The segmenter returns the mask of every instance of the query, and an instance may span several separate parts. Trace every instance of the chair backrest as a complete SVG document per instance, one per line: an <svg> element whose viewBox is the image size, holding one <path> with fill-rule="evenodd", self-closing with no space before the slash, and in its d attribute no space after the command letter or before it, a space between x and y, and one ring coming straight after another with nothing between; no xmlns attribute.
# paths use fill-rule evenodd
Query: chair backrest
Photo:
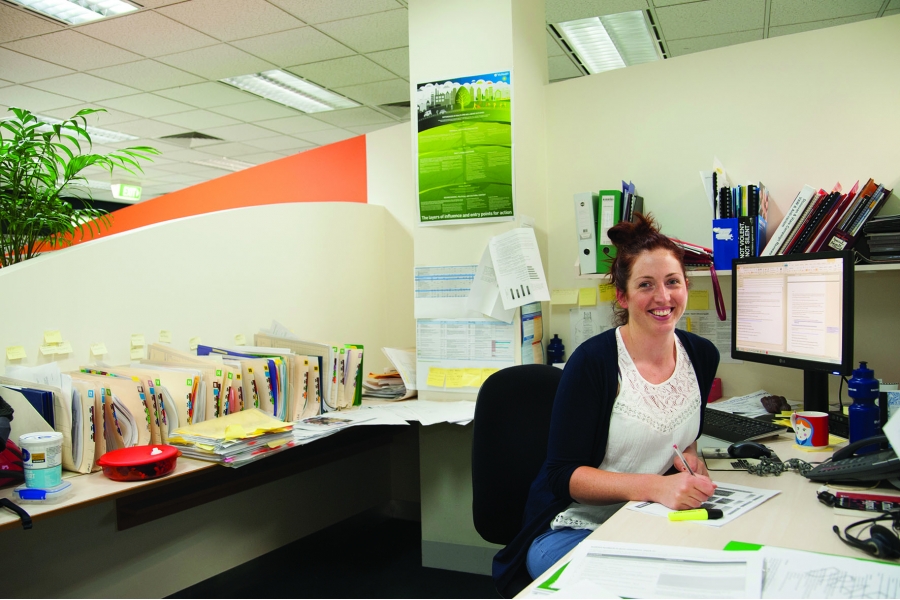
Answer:
<svg viewBox="0 0 900 600"><path fill-rule="evenodd" d="M475 528L486 541L506 545L517 535L523 524L523 517L530 486L537 475L546 457L552 406L562 371L555 367L539 364L511 366L494 373L482 385L477 397L474 422L472 460L473 496L473 513Z"/></svg>

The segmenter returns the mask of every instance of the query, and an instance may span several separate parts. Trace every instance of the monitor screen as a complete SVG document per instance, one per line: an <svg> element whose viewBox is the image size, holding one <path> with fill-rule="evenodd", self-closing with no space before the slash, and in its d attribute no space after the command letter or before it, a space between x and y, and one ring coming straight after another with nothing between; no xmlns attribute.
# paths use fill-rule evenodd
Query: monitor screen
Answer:
<svg viewBox="0 0 900 600"><path fill-rule="evenodd" d="M737 259L733 262L732 285L732 357L736 359L784 366L815 372L848 375L852 372L853 324L853 280L854 270L851 252L818 253Z"/></svg>

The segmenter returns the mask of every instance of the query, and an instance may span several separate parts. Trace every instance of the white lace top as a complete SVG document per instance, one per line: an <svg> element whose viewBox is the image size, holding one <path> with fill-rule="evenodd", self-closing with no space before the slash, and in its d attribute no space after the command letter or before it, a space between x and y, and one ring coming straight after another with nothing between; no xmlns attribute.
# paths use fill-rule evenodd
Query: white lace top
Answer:
<svg viewBox="0 0 900 600"><path fill-rule="evenodd" d="M673 464L674 456L673 443L684 449L693 443L699 429L701 397L696 377L688 355L676 336L676 365L672 376L661 384L651 384L641 376L626 349L618 328L616 334L618 354L619 390L612 412L605 455L599 468L610 472L664 474ZM583 505L576 502L555 517L551 528L595 529L625 503L603 506Z"/></svg>

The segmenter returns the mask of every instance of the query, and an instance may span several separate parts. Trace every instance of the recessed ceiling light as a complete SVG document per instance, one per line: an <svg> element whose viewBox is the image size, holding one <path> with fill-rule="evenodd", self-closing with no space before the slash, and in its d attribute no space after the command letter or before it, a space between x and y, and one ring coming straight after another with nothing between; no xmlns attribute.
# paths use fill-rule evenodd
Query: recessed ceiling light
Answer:
<svg viewBox="0 0 900 600"><path fill-rule="evenodd" d="M223 157L224 158L214 158L197 161L190 161L194 164L216 168L234 172L255 166L254 164L231 159Z"/></svg>
<svg viewBox="0 0 900 600"><path fill-rule="evenodd" d="M11 0L16 3L53 18L71 24L78 24L126 13L137 10L137 7L120 0Z"/></svg>
<svg viewBox="0 0 900 600"><path fill-rule="evenodd" d="M264 72L221 79L222 82L262 97L296 109L306 113L313 113L360 106L360 104L340 95L292 75L278 70L272 70Z"/></svg>
<svg viewBox="0 0 900 600"><path fill-rule="evenodd" d="M139 139L137 136L90 126L87 126L86 129L91 138L92 144L107 144L126 141L131 141ZM63 123L61 119L39 115L34 115L39 119L51 125ZM41 131L45 128L39 128Z"/></svg>
<svg viewBox="0 0 900 600"><path fill-rule="evenodd" d="M651 34L643 11L627 12L559 23L558 28L569 45L592 74L633 65L659 60L661 57L654 39Z"/></svg>

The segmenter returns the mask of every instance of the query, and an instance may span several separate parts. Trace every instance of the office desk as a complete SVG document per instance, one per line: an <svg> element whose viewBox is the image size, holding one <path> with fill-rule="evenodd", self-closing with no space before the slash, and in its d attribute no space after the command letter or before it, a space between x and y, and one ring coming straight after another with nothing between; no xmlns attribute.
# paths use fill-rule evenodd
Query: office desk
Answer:
<svg viewBox="0 0 900 600"><path fill-rule="evenodd" d="M810 481L795 471L784 472L779 476L760 477L743 471L713 471L710 475L714 481L760 488L781 490L779 494L741 517L721 527L711 527L693 522L672 522L664 518L647 515L623 508L588 537L587 539L691 547L720 550L731 541L736 541L868 559L868 555L841 542L832 530L832 525L838 525L843 533L844 526L866 517L851 517L836 515L833 509L817 501L816 491L822 484ZM822 461L831 456L831 452L804 452L794 447L793 434L781 434L777 440L762 440L783 460L799 458L808 462ZM552 573L570 559L568 555L547 571ZM518 595L525 595L534 587L533 583Z"/></svg>

